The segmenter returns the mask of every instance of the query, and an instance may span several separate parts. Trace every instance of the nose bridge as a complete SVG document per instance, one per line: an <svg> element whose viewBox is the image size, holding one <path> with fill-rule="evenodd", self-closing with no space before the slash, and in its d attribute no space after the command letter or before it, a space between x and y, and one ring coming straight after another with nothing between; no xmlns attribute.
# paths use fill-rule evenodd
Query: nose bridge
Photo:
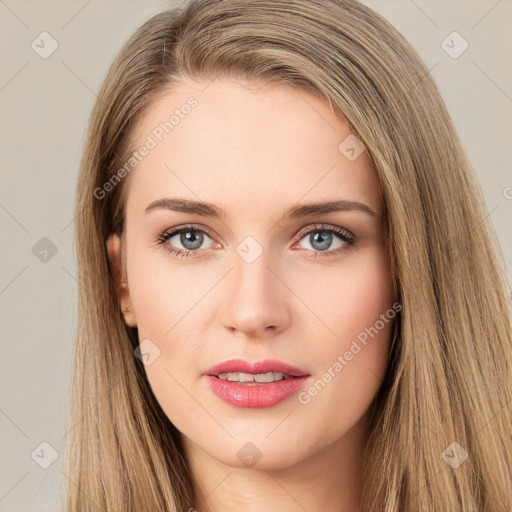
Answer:
<svg viewBox="0 0 512 512"><path fill-rule="evenodd" d="M289 318L289 314L286 302L286 295L285 286L275 274L275 268L281 267L270 249L266 249L252 237L246 237L236 248L233 258L233 269L230 273L223 309L223 322L226 327L254 335L272 326L275 330L282 328Z"/></svg>

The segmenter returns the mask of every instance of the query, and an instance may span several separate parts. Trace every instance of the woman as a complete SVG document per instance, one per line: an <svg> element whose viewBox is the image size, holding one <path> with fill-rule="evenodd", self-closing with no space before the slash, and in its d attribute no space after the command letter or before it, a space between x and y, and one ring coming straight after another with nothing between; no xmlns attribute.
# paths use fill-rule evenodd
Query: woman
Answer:
<svg viewBox="0 0 512 512"><path fill-rule="evenodd" d="M512 511L511 305L494 231L488 220L478 183L435 84L415 51L385 19L355 0L197 0L154 16L133 35L116 59L97 97L84 149L76 197L76 236L80 291L67 477L67 511L134 511L305 510L410 512L469 511Z"/></svg>

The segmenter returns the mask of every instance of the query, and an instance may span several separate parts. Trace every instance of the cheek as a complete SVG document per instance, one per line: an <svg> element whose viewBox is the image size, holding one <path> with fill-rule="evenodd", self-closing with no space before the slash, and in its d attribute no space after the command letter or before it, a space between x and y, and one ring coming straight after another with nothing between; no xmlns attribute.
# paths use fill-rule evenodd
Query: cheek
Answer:
<svg viewBox="0 0 512 512"><path fill-rule="evenodd" d="M145 256L134 252L128 262L128 273L130 277L130 295L136 314L139 341L150 355L150 364L145 363L144 367L149 383L158 402L166 414L178 428L187 428L186 419L197 415L197 404L190 396L198 391L194 387L200 372L197 363L197 356L203 337L199 326L201 306L198 302L208 289L204 280L209 276L200 276L190 268L167 265L162 255Z"/></svg>
<svg viewBox="0 0 512 512"><path fill-rule="evenodd" d="M340 349L349 341L375 324L381 314L385 314L393 305L393 285L389 268L381 250L376 248L359 258L357 253L352 258L353 264L345 266L341 265L336 269L330 269L329 273L319 277L317 283L324 282L324 286L309 286L306 296L309 304L316 308L325 325L323 338L327 341L332 339Z"/></svg>
<svg viewBox="0 0 512 512"><path fill-rule="evenodd" d="M332 274L323 294L308 295L316 306L316 310L324 325L315 338L314 349L308 354L312 361L318 361L316 380L303 397L303 404L309 403L312 408L327 408L333 412L333 421L338 422L340 418L333 411L345 411L340 413L347 418L353 418L363 413L370 404L379 388L385 373L389 354L393 323L397 313L393 307L393 286L388 267L381 252L376 252L359 265Z"/></svg>
<svg viewBox="0 0 512 512"><path fill-rule="evenodd" d="M158 339L163 341L173 335L175 324L191 310L204 292L205 283L190 266L185 265L181 268L167 260L163 249L153 249L148 256L141 251L138 255L134 250L132 258L128 263L128 271L130 278L130 294L137 317L140 338L146 337Z"/></svg>

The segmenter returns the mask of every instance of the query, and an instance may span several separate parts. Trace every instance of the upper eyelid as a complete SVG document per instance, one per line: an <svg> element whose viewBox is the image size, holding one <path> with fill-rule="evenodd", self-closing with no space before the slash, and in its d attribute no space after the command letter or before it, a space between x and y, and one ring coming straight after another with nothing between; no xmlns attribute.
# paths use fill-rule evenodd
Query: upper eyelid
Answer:
<svg viewBox="0 0 512 512"><path fill-rule="evenodd" d="M197 231L203 232L210 236L210 238L215 238L209 229L203 226L195 225L185 225L181 227L171 228L163 231L162 234L163 235L169 234L169 238L170 238L186 230Z"/></svg>
<svg viewBox="0 0 512 512"><path fill-rule="evenodd" d="M300 230L295 236L300 236L298 235L306 234L312 231L323 231L321 230L337 232L339 231L346 232L352 239L354 236L350 231L345 228L340 227L323 223L316 223L313 225L311 225Z"/></svg>

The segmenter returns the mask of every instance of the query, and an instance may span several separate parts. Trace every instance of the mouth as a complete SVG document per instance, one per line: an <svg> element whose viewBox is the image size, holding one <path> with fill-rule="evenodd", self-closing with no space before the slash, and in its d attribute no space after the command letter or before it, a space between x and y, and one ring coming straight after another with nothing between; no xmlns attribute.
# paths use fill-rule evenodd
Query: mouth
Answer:
<svg viewBox="0 0 512 512"><path fill-rule="evenodd" d="M296 394L305 384L311 375L300 369L283 362L274 360L267 360L251 363L241 359L233 359L216 365L205 372L203 376L209 387L215 395L225 402L236 407L261 408L274 406Z"/></svg>
<svg viewBox="0 0 512 512"><path fill-rule="evenodd" d="M221 373L218 375L212 375L219 379L231 382L236 382L249 385L254 384L262 384L297 378L287 374L278 372L271 372L254 374L241 372L230 372L228 373Z"/></svg>

